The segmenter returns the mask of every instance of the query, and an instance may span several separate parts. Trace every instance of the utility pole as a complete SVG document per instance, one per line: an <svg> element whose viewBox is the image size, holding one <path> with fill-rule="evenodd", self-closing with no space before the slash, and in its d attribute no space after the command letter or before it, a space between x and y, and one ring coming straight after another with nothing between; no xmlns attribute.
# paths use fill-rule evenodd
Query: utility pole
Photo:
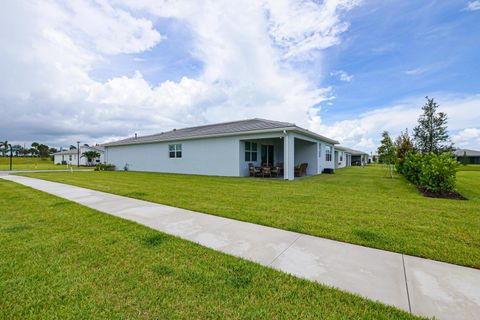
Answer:
<svg viewBox="0 0 480 320"><path fill-rule="evenodd" d="M79 161L80 153L80 141L77 141L77 168L79 168L79 164L80 160Z"/></svg>

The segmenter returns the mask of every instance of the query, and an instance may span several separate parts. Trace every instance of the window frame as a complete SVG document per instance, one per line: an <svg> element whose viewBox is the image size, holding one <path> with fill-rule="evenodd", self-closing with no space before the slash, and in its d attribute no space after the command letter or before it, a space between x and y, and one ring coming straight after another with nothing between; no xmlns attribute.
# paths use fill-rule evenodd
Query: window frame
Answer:
<svg viewBox="0 0 480 320"><path fill-rule="evenodd" d="M330 162L332 161L332 147L327 145L325 148L325 161Z"/></svg>
<svg viewBox="0 0 480 320"><path fill-rule="evenodd" d="M244 161L247 162L257 162L258 160L258 143L256 142L249 141L245 141L244 145L245 149L244 156Z"/></svg>
<svg viewBox="0 0 480 320"><path fill-rule="evenodd" d="M169 158L172 159L178 159L182 158L183 154L182 149L182 144L169 144L168 146L168 150Z"/></svg>

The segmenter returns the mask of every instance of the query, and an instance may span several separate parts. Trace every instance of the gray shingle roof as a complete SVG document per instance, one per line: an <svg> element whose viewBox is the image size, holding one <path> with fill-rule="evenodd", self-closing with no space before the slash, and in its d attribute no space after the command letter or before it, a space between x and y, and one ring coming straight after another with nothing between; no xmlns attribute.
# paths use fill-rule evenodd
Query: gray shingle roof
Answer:
<svg viewBox="0 0 480 320"><path fill-rule="evenodd" d="M261 119L256 118L252 119L205 125L178 129L153 135L134 137L103 144L103 146L111 146L133 144L138 144L156 142L163 142L175 140L187 139L239 133L252 132L266 130L284 129L288 128L293 130L308 131L299 127L292 123ZM311 132L310 133L326 140L332 140ZM333 140L332 143L339 143Z"/></svg>
<svg viewBox="0 0 480 320"><path fill-rule="evenodd" d="M365 154L366 155L370 155L366 152L356 150L343 146L335 146L335 148L346 152L356 156Z"/></svg>
<svg viewBox="0 0 480 320"><path fill-rule="evenodd" d="M469 149L456 149L454 152L455 156L460 157L464 156L464 154L465 152L467 156L472 157L480 157L480 151L473 150Z"/></svg>

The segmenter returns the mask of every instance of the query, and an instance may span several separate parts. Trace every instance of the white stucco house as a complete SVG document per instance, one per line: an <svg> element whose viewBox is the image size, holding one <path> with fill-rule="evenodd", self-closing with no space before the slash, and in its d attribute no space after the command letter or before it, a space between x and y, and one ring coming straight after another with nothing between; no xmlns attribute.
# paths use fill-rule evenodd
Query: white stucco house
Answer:
<svg viewBox="0 0 480 320"><path fill-rule="evenodd" d="M54 164L66 164L74 166L78 164L83 166L100 164L105 162L105 149L101 146L90 146L82 145L79 150L75 149L61 151L53 154L54 158ZM88 151L95 151L99 153L100 157L93 159L92 163L89 164L86 157L82 157L82 154ZM79 161L76 159L79 155Z"/></svg>
<svg viewBox="0 0 480 320"><path fill-rule="evenodd" d="M351 155L350 151L351 149L341 146L335 146L335 153L334 155L335 169L345 168L343 167L351 166Z"/></svg>
<svg viewBox="0 0 480 320"><path fill-rule="evenodd" d="M353 165L364 166L368 164L370 157L368 153L361 151L356 150L343 146L335 146L335 159L336 169L342 168Z"/></svg>
<svg viewBox="0 0 480 320"><path fill-rule="evenodd" d="M278 165L283 167L283 179L294 179L295 167L303 163L308 163L306 171L307 175L321 174L326 169L335 170L334 156L336 140L328 138L290 123L259 119L251 119L238 121L184 128L147 136L137 136L104 144L106 163L115 165L117 170L123 170L126 166L128 170L225 176L249 176L249 166Z"/></svg>

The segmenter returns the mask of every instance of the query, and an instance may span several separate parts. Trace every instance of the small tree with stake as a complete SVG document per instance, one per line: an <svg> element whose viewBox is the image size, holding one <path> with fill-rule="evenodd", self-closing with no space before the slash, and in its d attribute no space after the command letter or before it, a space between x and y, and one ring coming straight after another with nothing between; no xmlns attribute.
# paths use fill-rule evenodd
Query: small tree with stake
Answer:
<svg viewBox="0 0 480 320"><path fill-rule="evenodd" d="M393 178L393 167L395 163L396 157L396 150L392 140L389 135L388 131L384 131L382 134L382 138L380 147L378 148L378 152L379 158L382 162L388 165L390 177Z"/></svg>

